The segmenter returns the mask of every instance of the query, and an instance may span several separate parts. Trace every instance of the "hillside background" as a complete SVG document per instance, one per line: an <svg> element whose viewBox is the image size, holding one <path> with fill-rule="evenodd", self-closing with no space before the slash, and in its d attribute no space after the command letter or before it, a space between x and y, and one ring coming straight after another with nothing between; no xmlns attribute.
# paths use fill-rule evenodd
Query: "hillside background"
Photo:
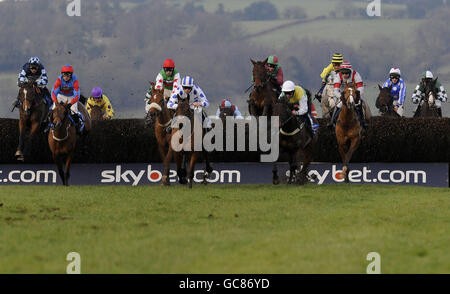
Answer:
<svg viewBox="0 0 450 294"><path fill-rule="evenodd" d="M260 1L254 0L186 0L110 1L81 0L81 16L68 17L66 13L67 1L55 0L5 1L0 2L0 98L0 117L17 118L18 112L10 113L10 105L17 92L17 78L22 66L30 56L39 56L49 74L49 85L53 85L62 65L72 64L80 81L82 93L88 96L93 86L100 86L110 98L116 111L116 118L142 118L144 114L144 97L149 82L154 80L165 58L173 58L182 75L190 74L205 92L212 105L208 112L213 115L220 100L227 97L239 105L242 112L246 115L248 94L243 93L250 84L251 74L250 58L261 60L272 54L278 54L285 76L315 93L320 85L320 72L329 63L332 52L341 52L361 74L366 84L365 98L374 113L378 113L374 106L378 83L383 83L391 66L399 66L408 87L405 116L411 116L415 108L410 99L413 90L424 70L430 69L449 91L450 85L450 4L439 0L382 0L382 17L367 17L366 7L370 1L332 0L317 0L313 1L293 0ZM450 102L443 105L443 116L450 116Z"/></svg>

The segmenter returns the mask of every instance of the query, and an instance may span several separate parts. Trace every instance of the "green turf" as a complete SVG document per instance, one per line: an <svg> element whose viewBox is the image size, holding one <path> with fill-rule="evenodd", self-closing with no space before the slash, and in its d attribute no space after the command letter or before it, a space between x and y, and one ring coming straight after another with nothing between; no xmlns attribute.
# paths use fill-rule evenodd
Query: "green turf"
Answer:
<svg viewBox="0 0 450 294"><path fill-rule="evenodd" d="M365 273L368 262L365 257L372 250L381 254L381 273L450 273L450 253L447 248L450 243L450 194L448 189L395 186L341 185L294 187L263 185L221 186L196 186L191 190L181 187L7 187L0 188L0 273L65 273L67 264L66 255L72 251L81 253L81 273Z"/></svg>

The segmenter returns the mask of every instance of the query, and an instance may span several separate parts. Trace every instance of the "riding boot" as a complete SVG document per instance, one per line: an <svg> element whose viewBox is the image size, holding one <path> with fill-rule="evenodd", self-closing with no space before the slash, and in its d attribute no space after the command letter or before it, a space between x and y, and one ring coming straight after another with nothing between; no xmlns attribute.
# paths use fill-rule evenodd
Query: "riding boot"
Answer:
<svg viewBox="0 0 450 294"><path fill-rule="evenodd" d="M368 127L368 126L364 118L362 107L362 105L358 105L360 106L356 106L356 108L358 116L361 126L365 129L369 128Z"/></svg>
<svg viewBox="0 0 450 294"><path fill-rule="evenodd" d="M440 106L438 109L437 107L438 117L442 118L442 110Z"/></svg>
<svg viewBox="0 0 450 294"><path fill-rule="evenodd" d="M331 129L334 127L337 121L337 119L341 109L337 107L335 107L333 113L332 117L330 121L327 125L328 128Z"/></svg>
<svg viewBox="0 0 450 294"><path fill-rule="evenodd" d="M79 136L81 134L80 127L80 119L77 113L72 113L71 116L75 126L76 132Z"/></svg>

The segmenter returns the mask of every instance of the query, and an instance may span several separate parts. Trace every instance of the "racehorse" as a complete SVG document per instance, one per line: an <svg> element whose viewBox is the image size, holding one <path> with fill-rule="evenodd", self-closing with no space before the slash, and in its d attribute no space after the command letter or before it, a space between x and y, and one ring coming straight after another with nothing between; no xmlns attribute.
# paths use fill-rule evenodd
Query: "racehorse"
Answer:
<svg viewBox="0 0 450 294"><path fill-rule="evenodd" d="M182 116L186 117L190 122L191 127L190 130L190 138L180 138L178 142L184 148L179 151L174 151L171 143L170 147L173 151L177 168L177 172L180 183L186 183L186 177L189 184L189 188L192 188L195 164L201 152L203 154L205 161L205 168L203 176L203 182L205 185L213 170L210 165L207 153L202 146L202 151L194 151L196 132L201 131L202 133L200 137L202 139L205 133L202 126L196 129L195 120L202 122L202 113L200 108L195 109L191 109L191 104L189 103L189 99L180 99L177 107L175 119L178 120ZM181 131L182 123L178 122L178 126L174 127L172 132ZM186 174L186 168L185 166L188 159L190 163L189 169ZM191 151L184 151L185 148Z"/></svg>
<svg viewBox="0 0 450 294"><path fill-rule="evenodd" d="M19 94L18 93L20 106L19 111L20 115L19 124L19 144L15 156L20 161L24 161L24 153L23 155L25 136L27 128L30 127L29 138L32 139L40 127L44 118L47 113L46 106L41 91L41 89L34 85L34 80L29 80L29 81L20 85Z"/></svg>
<svg viewBox="0 0 450 294"><path fill-rule="evenodd" d="M342 102L342 107L338 117L335 130L339 151L343 164L343 171L345 178L345 182L349 183L348 176L350 170L348 165L354 152L358 147L361 139L361 134L362 128L358 119L358 116L355 109L355 105L360 101L360 93L354 85L350 86L345 81L345 88L340 98ZM350 147L346 146L350 141Z"/></svg>
<svg viewBox="0 0 450 294"><path fill-rule="evenodd" d="M317 136L311 137L308 131L304 121L299 122L297 115L294 115L286 102L281 101L272 105L273 116L278 116L280 125L279 128L279 139L280 155L287 152L289 159L289 171L290 169L288 184L296 182L301 185L305 184L307 181L307 171L313 156L313 149L317 140ZM273 166L273 184L278 184L279 180L276 161ZM298 163L302 152L303 154L303 162L301 170L298 173Z"/></svg>
<svg viewBox="0 0 450 294"><path fill-rule="evenodd" d="M392 117L400 117L400 115L394 110L393 105L393 96L391 95L392 85L391 86L387 88L382 88L379 84L378 86L380 91L378 96L376 100L376 106L379 110L381 114L381 116Z"/></svg>
<svg viewBox="0 0 450 294"><path fill-rule="evenodd" d="M414 117L439 117L438 110L435 103L437 98L437 96L436 85L438 77L430 82L429 81L425 87L425 92L424 90L425 97L422 97L419 106L420 109L417 109L415 114Z"/></svg>
<svg viewBox="0 0 450 294"><path fill-rule="evenodd" d="M268 58L262 61L255 61L251 59L253 66L253 89L250 95L249 106L249 111L250 115L255 116L271 116L271 105L276 102L277 97L277 93L276 86L273 82L270 76L267 72L265 68Z"/></svg>
<svg viewBox="0 0 450 294"><path fill-rule="evenodd" d="M70 110L70 104L61 102L61 103L55 105L55 107L50 114L51 129L48 135L48 141L50 149L52 153L53 159L57 166L63 185L68 186L68 182L70 175L70 168L77 140L76 129L69 116ZM65 167L62 166L65 159Z"/></svg>
<svg viewBox="0 0 450 294"><path fill-rule="evenodd" d="M170 125L172 121L172 113L166 106L163 89L155 89L155 83L151 82L152 90L152 96L150 102L150 107L146 117L146 125L154 125L155 134L158 144L158 148L164 167L163 175L161 185L170 185L169 176L170 168L170 164L172 156L172 149L170 148L172 133L168 133L166 130ZM183 184L186 182L179 182Z"/></svg>
<svg viewBox="0 0 450 294"><path fill-rule="evenodd" d="M103 105L93 105L89 103L88 102L88 106L91 110L90 115L91 120L95 121L100 120L105 120L104 114L105 116L105 112L103 109Z"/></svg>

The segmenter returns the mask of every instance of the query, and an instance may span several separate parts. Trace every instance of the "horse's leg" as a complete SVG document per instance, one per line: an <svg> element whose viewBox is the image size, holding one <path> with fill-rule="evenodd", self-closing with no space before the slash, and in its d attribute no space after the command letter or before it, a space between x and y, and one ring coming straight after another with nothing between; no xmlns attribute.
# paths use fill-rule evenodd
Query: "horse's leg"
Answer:
<svg viewBox="0 0 450 294"><path fill-rule="evenodd" d="M190 159L190 166L188 174L189 186L189 188L192 188L193 183L193 179L195 170L194 171L196 161L198 157L199 153L200 152L192 152Z"/></svg>
<svg viewBox="0 0 450 294"><path fill-rule="evenodd" d="M21 118L20 117L19 124L19 144L16 151L15 156L17 159L18 160L23 161L24 159L23 151L25 134L26 124L25 119Z"/></svg>
<svg viewBox="0 0 450 294"><path fill-rule="evenodd" d="M277 167L277 163L275 162L274 162L272 171L273 175L273 183L274 185L278 185L279 184L279 180Z"/></svg>
<svg viewBox="0 0 450 294"><path fill-rule="evenodd" d="M182 163L183 165L181 153L173 151L172 150L175 161L177 170L178 182L183 185L187 184L186 179L186 175L182 168Z"/></svg>
<svg viewBox="0 0 450 294"><path fill-rule="evenodd" d="M170 184L169 174L170 172L170 165L172 158L174 152L173 151L170 145L169 145L167 153L168 154L164 154L164 145L160 144L159 145L159 150L163 159L163 176L160 184L164 186L169 186ZM178 162L177 165L178 167Z"/></svg>
<svg viewBox="0 0 450 294"><path fill-rule="evenodd" d="M203 184L207 185L207 179L211 177L210 176L213 170L210 164L208 156L208 152L207 152L204 150L202 151L205 159L205 167L203 179Z"/></svg>
<svg viewBox="0 0 450 294"><path fill-rule="evenodd" d="M309 144L307 148L304 150L303 151L304 156L303 159L302 168L300 172L299 179L298 183L301 185L305 185L303 184L307 183L307 174L309 166L312 160L313 154L313 149L311 144ZM303 149L299 149L297 152L297 159L302 150Z"/></svg>
<svg viewBox="0 0 450 294"><path fill-rule="evenodd" d="M353 137L351 140L351 143L347 153L345 154L345 158L343 170L345 177L345 182L348 183L349 183L348 175L350 171L348 164L354 152L358 147L360 142L360 139L358 135L357 137Z"/></svg>
<svg viewBox="0 0 450 294"><path fill-rule="evenodd" d="M39 120L36 120L32 121L31 127L29 135L29 139L28 141L31 146L34 146L34 141L36 138L35 134L40 128L41 124Z"/></svg>
<svg viewBox="0 0 450 294"><path fill-rule="evenodd" d="M64 170L65 178L65 185L68 186L69 186L70 170L70 168L73 156L73 152L72 152L67 156Z"/></svg>
<svg viewBox="0 0 450 294"><path fill-rule="evenodd" d="M286 183L291 184L292 182L294 181L292 181L296 172L297 166L295 165L295 161L294 154L290 153L289 154L289 168L290 172L288 182Z"/></svg>
<svg viewBox="0 0 450 294"><path fill-rule="evenodd" d="M65 176L63 168L63 163L60 155L57 155L53 154L53 159L57 166L60 177L63 183L64 186L65 184Z"/></svg>

